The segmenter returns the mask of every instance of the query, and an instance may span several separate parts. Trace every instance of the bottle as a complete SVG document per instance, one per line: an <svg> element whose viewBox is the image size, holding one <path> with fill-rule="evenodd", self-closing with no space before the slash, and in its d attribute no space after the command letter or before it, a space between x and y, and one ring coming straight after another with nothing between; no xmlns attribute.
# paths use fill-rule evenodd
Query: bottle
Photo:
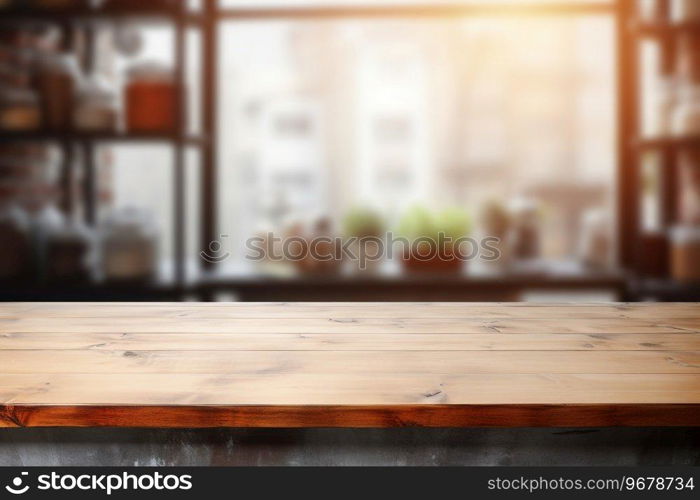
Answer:
<svg viewBox="0 0 700 500"><path fill-rule="evenodd" d="M44 56L40 61L37 76L37 83L41 96L44 124L47 129L57 131L64 131L72 127L72 122L75 96L80 78L77 60L73 54L55 54Z"/></svg>

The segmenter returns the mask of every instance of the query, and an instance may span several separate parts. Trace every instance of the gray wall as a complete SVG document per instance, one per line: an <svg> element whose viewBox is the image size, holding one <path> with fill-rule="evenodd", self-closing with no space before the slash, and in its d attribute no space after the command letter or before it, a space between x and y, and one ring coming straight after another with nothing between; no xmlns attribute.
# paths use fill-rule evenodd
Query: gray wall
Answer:
<svg viewBox="0 0 700 500"><path fill-rule="evenodd" d="M185 430L133 429L55 429L0 429L0 465L10 466L107 465L375 465L700 465L700 429L620 428L585 429L353 429L211 429Z"/></svg>

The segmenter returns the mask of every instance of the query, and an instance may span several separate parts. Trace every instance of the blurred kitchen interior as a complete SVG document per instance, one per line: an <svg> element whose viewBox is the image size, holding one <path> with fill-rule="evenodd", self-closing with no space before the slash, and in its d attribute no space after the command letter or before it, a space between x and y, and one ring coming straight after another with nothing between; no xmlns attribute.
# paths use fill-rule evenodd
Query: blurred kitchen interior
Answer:
<svg viewBox="0 0 700 500"><path fill-rule="evenodd" d="M581 300L700 300L700 0L470 0L445 2L329 0L0 0L0 300ZM496 263L478 259L449 266L428 262L417 265L401 253L361 270L356 262L251 261L245 243L250 237L380 236L389 231L412 240L443 230L455 236L499 236L502 256Z"/></svg>

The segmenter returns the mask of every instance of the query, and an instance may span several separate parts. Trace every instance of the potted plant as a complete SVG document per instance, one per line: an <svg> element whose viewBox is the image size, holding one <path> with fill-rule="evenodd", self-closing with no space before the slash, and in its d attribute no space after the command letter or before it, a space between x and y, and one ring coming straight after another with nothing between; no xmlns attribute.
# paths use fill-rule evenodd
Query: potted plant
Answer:
<svg viewBox="0 0 700 500"><path fill-rule="evenodd" d="M344 218L343 222L344 234L346 238L352 238L350 249L356 257L352 263L352 271L373 273L377 272L380 262L380 258L385 242L386 223L381 214L373 209L364 207L358 207L349 211Z"/></svg>
<svg viewBox="0 0 700 500"><path fill-rule="evenodd" d="M459 239L469 236L471 229L471 218L464 210L457 208L451 208L436 213L422 207L413 207L402 218L398 228L398 234L405 239L407 243L403 249L402 262L405 270L411 272L456 272L463 268L464 262L457 254L458 250L457 245Z"/></svg>

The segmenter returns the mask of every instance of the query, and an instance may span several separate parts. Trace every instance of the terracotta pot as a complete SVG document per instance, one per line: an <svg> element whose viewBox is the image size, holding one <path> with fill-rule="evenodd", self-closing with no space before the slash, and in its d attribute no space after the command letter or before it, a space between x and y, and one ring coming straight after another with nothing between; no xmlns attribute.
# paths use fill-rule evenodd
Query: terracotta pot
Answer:
<svg viewBox="0 0 700 500"><path fill-rule="evenodd" d="M405 251L402 260L402 264L404 271L411 273L417 272L424 273L458 273L464 268L465 262L457 257L454 249L450 246L445 246L439 251L435 246L422 242L417 245L413 245L412 251Z"/></svg>

